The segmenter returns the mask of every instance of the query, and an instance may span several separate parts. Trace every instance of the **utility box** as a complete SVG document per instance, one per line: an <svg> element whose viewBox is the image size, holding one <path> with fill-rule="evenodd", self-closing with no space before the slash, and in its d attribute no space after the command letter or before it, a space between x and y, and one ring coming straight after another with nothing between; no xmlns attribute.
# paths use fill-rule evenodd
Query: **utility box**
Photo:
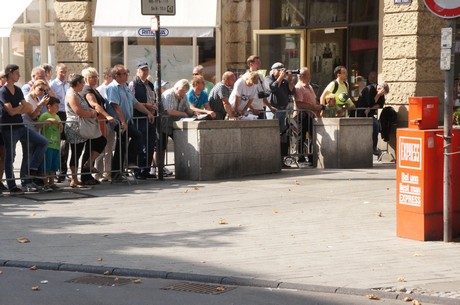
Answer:
<svg viewBox="0 0 460 305"><path fill-rule="evenodd" d="M443 157L443 129L432 129L422 130L405 128L397 130L397 173L396 186L397 236L412 239L424 241L442 240L444 227L443 216L443 170L444 166ZM451 188L452 192L451 200L452 206L451 225L453 237L460 235L460 187L460 172L456 169L460 168L460 155L456 154L451 156L452 166ZM460 129L453 129L452 151L460 151Z"/></svg>
<svg viewBox="0 0 460 305"><path fill-rule="evenodd" d="M432 96L427 97L409 97L409 122L408 127L415 129L433 129L438 128L438 124L439 102L438 97Z"/></svg>

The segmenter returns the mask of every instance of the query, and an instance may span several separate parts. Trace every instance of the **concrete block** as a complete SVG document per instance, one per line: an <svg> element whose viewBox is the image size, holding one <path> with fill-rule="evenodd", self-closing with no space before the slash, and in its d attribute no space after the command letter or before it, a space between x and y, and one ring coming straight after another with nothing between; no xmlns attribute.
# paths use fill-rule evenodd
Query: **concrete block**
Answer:
<svg viewBox="0 0 460 305"><path fill-rule="evenodd" d="M174 127L175 170L177 179L198 180L207 180L235 178L245 176L281 172L280 158L280 146L278 120L256 120L254 121L209 121L175 122Z"/></svg>
<svg viewBox="0 0 460 305"><path fill-rule="evenodd" d="M56 24L55 28L56 34L56 40L59 42L88 42L92 41L92 26L90 22L63 22Z"/></svg>
<svg viewBox="0 0 460 305"><path fill-rule="evenodd" d="M166 279L168 272L162 271L149 270L137 269L119 268L117 268L113 270L112 275L121 276L135 277L152 278L161 278Z"/></svg>
<svg viewBox="0 0 460 305"><path fill-rule="evenodd" d="M92 21L92 1L54 1L54 8L56 15L57 21Z"/></svg>
<svg viewBox="0 0 460 305"><path fill-rule="evenodd" d="M315 126L316 138L314 149L317 154L317 160L314 162L318 168L371 168L373 163L372 146L372 118L321 118L314 121Z"/></svg>
<svg viewBox="0 0 460 305"><path fill-rule="evenodd" d="M60 62L93 62L93 44L86 42L71 42L65 43L63 42L59 44L59 48L56 48L56 59Z"/></svg>

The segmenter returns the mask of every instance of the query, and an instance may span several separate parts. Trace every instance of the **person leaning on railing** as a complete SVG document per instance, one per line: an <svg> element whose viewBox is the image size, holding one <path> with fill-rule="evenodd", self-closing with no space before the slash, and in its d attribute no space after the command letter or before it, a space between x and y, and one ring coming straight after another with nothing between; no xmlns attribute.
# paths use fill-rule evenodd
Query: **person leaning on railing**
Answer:
<svg viewBox="0 0 460 305"><path fill-rule="evenodd" d="M0 103L3 108L1 121L2 125L2 133L6 151L5 166L5 171L8 188L11 194L21 194L25 191L36 191L37 189L31 186L32 181L32 177L36 176L43 159L48 143L47 139L37 132L26 127L23 123L22 114L30 112L32 106L25 101L23 93L19 87L14 84L19 81L20 77L19 66L12 64L8 64L4 71L7 79L6 85L0 89ZM23 140L27 146L31 144L34 145L31 161L29 162L29 153L22 156L27 160L21 164L28 167L29 171L29 177L20 177L25 179L25 189L19 189L16 184L13 169L13 164L17 141ZM28 146L25 151L29 151ZM23 168L20 172L24 172Z"/></svg>

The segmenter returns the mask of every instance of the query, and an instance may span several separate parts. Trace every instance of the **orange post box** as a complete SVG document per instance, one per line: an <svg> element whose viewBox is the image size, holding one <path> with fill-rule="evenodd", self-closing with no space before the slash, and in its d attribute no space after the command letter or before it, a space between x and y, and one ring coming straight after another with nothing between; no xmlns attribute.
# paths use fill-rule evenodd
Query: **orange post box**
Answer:
<svg viewBox="0 0 460 305"><path fill-rule="evenodd" d="M443 129L437 129L421 130L413 129L397 129L397 169L396 192L397 196L396 200L397 210L397 236L407 238L419 240L437 240L442 239L443 233L443 165L442 161L443 151L442 139Z"/></svg>
<svg viewBox="0 0 460 305"><path fill-rule="evenodd" d="M410 129L397 129L397 183L396 188L397 236L412 239L425 241L442 240L444 227L443 218L443 177L444 162L443 148L444 144L443 135L443 129L430 129L426 130ZM451 201L452 208L451 221L452 235L456 236L460 235L460 170L460 154L452 154L451 159L452 174L451 181L451 188L452 192ZM453 129L452 151L460 151L460 129Z"/></svg>
<svg viewBox="0 0 460 305"><path fill-rule="evenodd" d="M438 97L433 96L431 97L409 97L409 128L420 129L433 129L438 128L438 120L439 102Z"/></svg>

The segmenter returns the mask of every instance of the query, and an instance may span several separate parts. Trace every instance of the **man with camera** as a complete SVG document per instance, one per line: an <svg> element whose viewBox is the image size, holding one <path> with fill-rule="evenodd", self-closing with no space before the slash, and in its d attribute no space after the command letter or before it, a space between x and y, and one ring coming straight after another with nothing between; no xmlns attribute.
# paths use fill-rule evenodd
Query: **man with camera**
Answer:
<svg viewBox="0 0 460 305"><path fill-rule="evenodd" d="M287 168L291 166L284 164L284 157L288 155L288 143L286 118L287 116L287 109L291 96L295 94L295 85L293 81L293 74L291 70L286 70L284 64L280 62L277 62L272 65L270 75L264 78L264 87L268 89L270 93L268 97L268 101L271 107L275 109L274 118L279 120L281 143L281 163L283 168Z"/></svg>

